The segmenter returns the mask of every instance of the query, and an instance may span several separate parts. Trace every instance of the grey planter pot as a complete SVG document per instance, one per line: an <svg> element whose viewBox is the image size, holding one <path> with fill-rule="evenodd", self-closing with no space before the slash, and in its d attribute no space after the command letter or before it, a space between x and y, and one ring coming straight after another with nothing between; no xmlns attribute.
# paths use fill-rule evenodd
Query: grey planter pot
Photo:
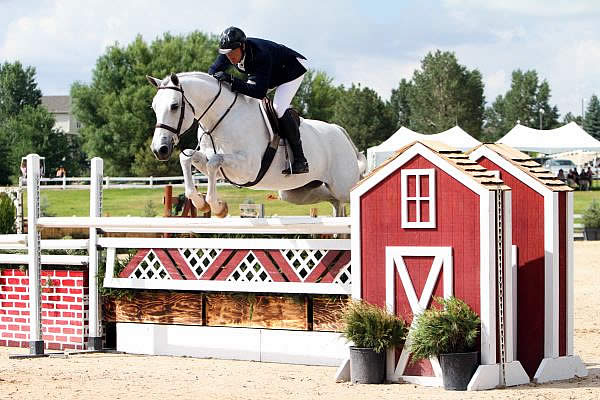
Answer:
<svg viewBox="0 0 600 400"><path fill-rule="evenodd" d="M584 228L584 234L585 240L600 240L600 229L598 228Z"/></svg>
<svg viewBox="0 0 600 400"><path fill-rule="evenodd" d="M439 357L440 365L442 370L444 387L447 390L466 390L469 383L479 364L479 352L468 352L466 353L459 353L441 354Z"/></svg>
<svg viewBox="0 0 600 400"><path fill-rule="evenodd" d="M371 384L378 384L383 382L385 375L385 352L377 353L371 348L362 348L351 346L350 349L350 361L351 383Z"/></svg>

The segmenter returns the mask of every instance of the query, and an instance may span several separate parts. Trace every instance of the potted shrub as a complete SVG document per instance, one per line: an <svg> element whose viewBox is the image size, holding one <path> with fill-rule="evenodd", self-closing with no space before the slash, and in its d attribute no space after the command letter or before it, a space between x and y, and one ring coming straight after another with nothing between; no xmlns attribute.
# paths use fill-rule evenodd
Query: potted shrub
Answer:
<svg viewBox="0 0 600 400"><path fill-rule="evenodd" d="M478 358L477 346L480 326L480 318L466 303L454 296L447 299L435 298L433 307L416 316L417 319L410 334L410 348L413 362L438 356L443 375L444 388L448 390L465 390L479 363Z"/></svg>
<svg viewBox="0 0 600 400"><path fill-rule="evenodd" d="M346 308L343 315L343 320L345 324L343 335L354 344L350 348L350 362L351 382L356 383L382 383L385 376L385 349L402 346L408 333L405 321L379 307L363 301L352 301Z"/></svg>
<svg viewBox="0 0 600 400"><path fill-rule="evenodd" d="M584 226L584 235L586 240L600 240L600 204L597 200L593 200L589 206L584 212L582 217Z"/></svg>

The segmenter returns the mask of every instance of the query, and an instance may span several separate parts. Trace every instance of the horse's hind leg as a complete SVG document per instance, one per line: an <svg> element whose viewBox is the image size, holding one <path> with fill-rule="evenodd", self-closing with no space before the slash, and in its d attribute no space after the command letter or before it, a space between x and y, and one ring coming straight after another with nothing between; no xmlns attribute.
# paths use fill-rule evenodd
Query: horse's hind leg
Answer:
<svg viewBox="0 0 600 400"><path fill-rule="evenodd" d="M279 195L282 200L295 204L302 205L309 204L313 204L324 201L330 202L333 207L333 216L339 216L340 210L342 205L332 194L326 185L322 184L320 186L311 188L300 188L288 190L283 190L279 192Z"/></svg>

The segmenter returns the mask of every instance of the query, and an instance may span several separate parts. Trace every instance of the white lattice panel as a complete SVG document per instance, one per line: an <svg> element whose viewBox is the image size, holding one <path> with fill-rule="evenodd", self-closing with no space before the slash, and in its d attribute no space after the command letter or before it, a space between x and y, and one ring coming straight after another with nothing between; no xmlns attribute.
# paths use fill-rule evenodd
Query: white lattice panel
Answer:
<svg viewBox="0 0 600 400"><path fill-rule="evenodd" d="M158 280L163 279L171 279L171 278L165 267L154 252L151 249L140 263L135 269L130 276L132 278L134 277L138 279L154 279Z"/></svg>
<svg viewBox="0 0 600 400"><path fill-rule="evenodd" d="M197 279L201 279L200 278L222 251L222 249L204 248L196 249L186 248L177 249L185 260Z"/></svg>
<svg viewBox="0 0 600 400"><path fill-rule="evenodd" d="M327 253L327 250L315 249L289 249L285 250L281 250L282 255L293 269L299 279L303 282L316 267Z"/></svg>
<svg viewBox="0 0 600 400"><path fill-rule="evenodd" d="M351 264L350 262L344 266L339 272L333 281L333 283L343 285L344 287L351 288Z"/></svg>
<svg viewBox="0 0 600 400"><path fill-rule="evenodd" d="M273 282L273 280L251 250L226 280L236 282Z"/></svg>

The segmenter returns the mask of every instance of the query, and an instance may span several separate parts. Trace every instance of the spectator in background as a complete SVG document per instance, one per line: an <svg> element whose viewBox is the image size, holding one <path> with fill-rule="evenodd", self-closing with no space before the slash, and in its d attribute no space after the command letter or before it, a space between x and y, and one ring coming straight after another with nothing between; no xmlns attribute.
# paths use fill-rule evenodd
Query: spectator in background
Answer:
<svg viewBox="0 0 600 400"><path fill-rule="evenodd" d="M557 178L564 182L566 180L564 172L562 168L560 168L558 173Z"/></svg>
<svg viewBox="0 0 600 400"><path fill-rule="evenodd" d="M578 181L579 177L577 172L576 169L570 169L567 175L567 179L566 181L567 185L575 189L579 188L578 187Z"/></svg>

